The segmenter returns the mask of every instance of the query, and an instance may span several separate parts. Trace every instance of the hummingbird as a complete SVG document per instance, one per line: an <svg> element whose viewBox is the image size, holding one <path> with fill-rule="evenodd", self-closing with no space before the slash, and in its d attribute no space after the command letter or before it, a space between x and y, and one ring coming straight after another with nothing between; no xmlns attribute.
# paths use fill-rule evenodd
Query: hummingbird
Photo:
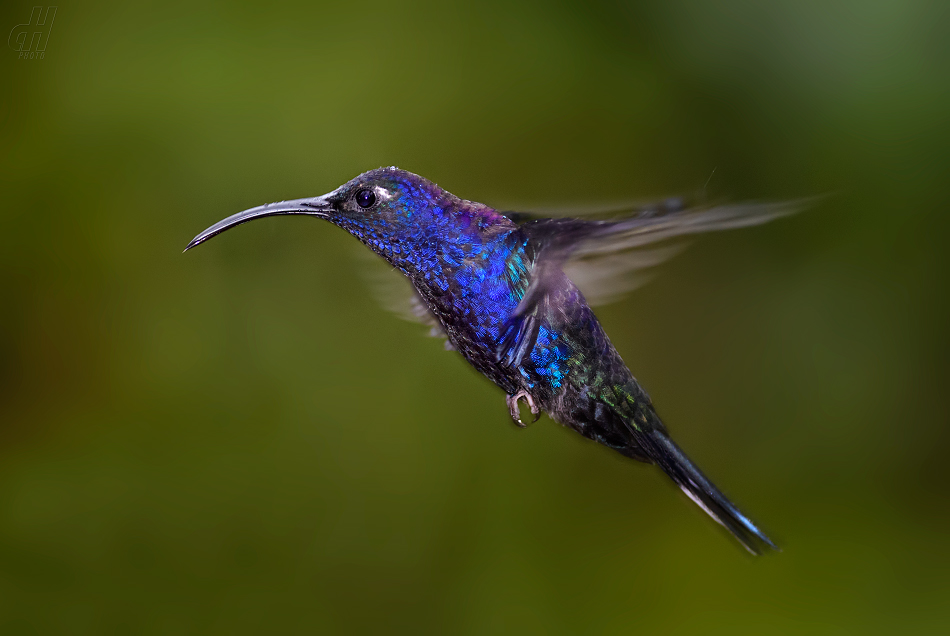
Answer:
<svg viewBox="0 0 950 636"><path fill-rule="evenodd" d="M542 411L555 421L630 458L657 465L691 499L754 555L777 546L763 531L726 498L673 441L650 400L609 339L590 305L631 287L631 275L667 259L674 251L654 246L690 234L756 225L798 211L795 203L748 204L687 208L677 203L620 210L609 218L558 217L540 218L529 213L500 212L484 204L458 198L427 179L394 166L367 171L326 195L267 204L234 214L201 232L186 246L186 251L241 223L270 216L301 215L325 220L343 229L398 270L411 282L410 304L416 316L446 338L446 344L504 391L510 416L520 428L527 425L519 415L522 401L536 421Z"/></svg>

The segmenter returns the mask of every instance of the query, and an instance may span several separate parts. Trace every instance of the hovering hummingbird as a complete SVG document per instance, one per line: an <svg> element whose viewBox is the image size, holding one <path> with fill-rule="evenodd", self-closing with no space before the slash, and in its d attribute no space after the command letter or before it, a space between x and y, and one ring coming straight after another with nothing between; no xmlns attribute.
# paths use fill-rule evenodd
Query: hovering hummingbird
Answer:
<svg viewBox="0 0 950 636"><path fill-rule="evenodd" d="M750 204L690 209L675 205L657 209L626 210L622 216L603 220L575 218L536 218L518 213L501 213L486 205L457 197L418 175L393 167L368 171L326 195L269 204L239 212L204 230L187 245L187 250L236 225L266 216L303 215L324 219L345 230L405 275L412 284L415 313L447 338L447 348L453 349L503 390L512 420L523 428L518 404L523 400L536 420L542 411L561 424L628 457L658 465L695 503L736 537L754 555L764 548L778 549L770 539L711 483L670 438L646 391L637 382L604 332L589 303L624 288L629 273L657 264L673 252L643 247L684 235L760 224L798 210L796 204ZM591 283L587 299L577 286Z"/></svg>

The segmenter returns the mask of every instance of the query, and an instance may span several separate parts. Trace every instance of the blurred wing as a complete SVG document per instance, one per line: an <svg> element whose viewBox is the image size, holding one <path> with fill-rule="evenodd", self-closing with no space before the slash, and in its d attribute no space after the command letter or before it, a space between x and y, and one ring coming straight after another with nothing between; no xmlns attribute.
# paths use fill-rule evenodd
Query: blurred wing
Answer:
<svg viewBox="0 0 950 636"><path fill-rule="evenodd" d="M646 248L651 244L693 234L757 225L794 213L803 207L801 202L759 203L717 206L712 208L640 213L628 218L603 221L591 221L572 219L541 221L527 224L530 233L538 233L554 248L549 251L542 247L542 257L558 263L574 284L578 286L592 306L614 301L648 281L650 276L644 271L673 257L684 249L684 244ZM552 232L565 233L564 237L543 236ZM546 229L537 227L545 224L550 226Z"/></svg>
<svg viewBox="0 0 950 636"><path fill-rule="evenodd" d="M585 258L568 259L562 268L572 282L580 289L591 306L603 305L619 300L626 294L649 282L652 278L652 273L644 271L673 257L685 248L685 243L652 249L636 249L623 252L602 254Z"/></svg>
<svg viewBox="0 0 950 636"><path fill-rule="evenodd" d="M676 237L700 233L758 225L780 217L792 214L802 209L806 201L775 203L755 203L719 206L708 208L681 210L646 216L641 214L630 218L601 221L580 221L581 225L576 234L576 241L563 243L565 248L570 249L573 257L610 253L630 249Z"/></svg>
<svg viewBox="0 0 950 636"><path fill-rule="evenodd" d="M680 251L678 246L644 249L649 245L693 234L758 225L800 211L807 201L779 203L755 203L691 209L644 210L624 218L605 220L590 220L574 218L552 218L525 222L522 228L534 245L537 253L531 282L521 301L502 330L502 339L497 351L498 359L517 367L537 336L538 310L557 287L562 271L575 283L591 305L609 302L636 288L647 279L644 270L663 262Z"/></svg>
<svg viewBox="0 0 950 636"><path fill-rule="evenodd" d="M654 267L682 251L686 245L682 243L646 249L648 245L693 234L757 225L794 213L804 206L800 201L783 203L730 205L709 208L640 213L631 218L608 221L581 221L585 225L574 229L576 240L563 242L559 249L563 253L551 255L557 260L562 260L564 273L581 289L591 306L615 301L648 281L651 276L643 270Z"/></svg>
<svg viewBox="0 0 950 636"><path fill-rule="evenodd" d="M363 264L363 274L373 294L383 307L405 320L418 323L429 327L429 336L447 338L439 321L429 309L408 278L377 255L361 247L357 253ZM447 339L445 345L446 349L453 349Z"/></svg>

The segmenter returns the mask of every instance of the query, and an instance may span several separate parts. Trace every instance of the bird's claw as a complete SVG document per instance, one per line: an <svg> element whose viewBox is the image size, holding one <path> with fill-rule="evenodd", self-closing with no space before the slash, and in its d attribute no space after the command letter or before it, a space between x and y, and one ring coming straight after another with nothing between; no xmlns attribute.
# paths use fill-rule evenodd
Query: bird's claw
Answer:
<svg viewBox="0 0 950 636"><path fill-rule="evenodd" d="M522 389L515 394L507 396L506 401L509 408L510 414L516 425L523 429L528 425L522 421L520 417L519 404L520 399L524 399L534 417L531 423L536 422L540 416L540 410L530 394Z"/></svg>

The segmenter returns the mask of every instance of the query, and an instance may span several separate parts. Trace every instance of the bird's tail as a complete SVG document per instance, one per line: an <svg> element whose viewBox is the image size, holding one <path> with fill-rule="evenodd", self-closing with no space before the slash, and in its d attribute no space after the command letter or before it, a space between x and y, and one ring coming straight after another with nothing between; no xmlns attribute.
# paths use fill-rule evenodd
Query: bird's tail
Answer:
<svg viewBox="0 0 950 636"><path fill-rule="evenodd" d="M673 442L661 427L643 435L638 441L651 457L686 494L710 516L729 531L752 554L761 554L763 546L778 551L780 549L750 520L712 484L677 445Z"/></svg>

